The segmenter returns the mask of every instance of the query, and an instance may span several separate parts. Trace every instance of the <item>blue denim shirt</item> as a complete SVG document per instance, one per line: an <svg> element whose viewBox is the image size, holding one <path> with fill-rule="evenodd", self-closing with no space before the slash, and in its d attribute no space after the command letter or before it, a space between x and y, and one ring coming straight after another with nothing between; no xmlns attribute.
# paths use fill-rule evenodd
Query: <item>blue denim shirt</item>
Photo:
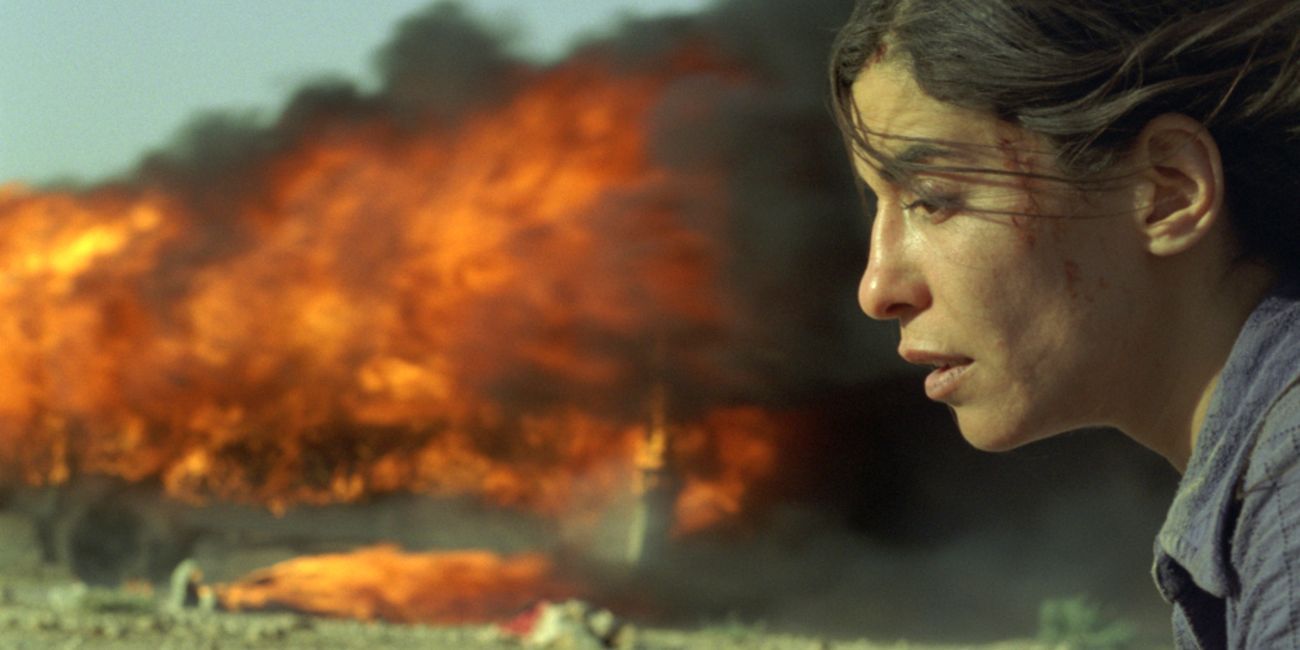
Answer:
<svg viewBox="0 0 1300 650"><path fill-rule="evenodd" d="M1153 576L1163 596L1174 605L1174 636L1177 648L1300 648L1300 291L1291 288L1274 292L1258 306L1244 326L1232 350L1166 520L1156 540Z"/></svg>

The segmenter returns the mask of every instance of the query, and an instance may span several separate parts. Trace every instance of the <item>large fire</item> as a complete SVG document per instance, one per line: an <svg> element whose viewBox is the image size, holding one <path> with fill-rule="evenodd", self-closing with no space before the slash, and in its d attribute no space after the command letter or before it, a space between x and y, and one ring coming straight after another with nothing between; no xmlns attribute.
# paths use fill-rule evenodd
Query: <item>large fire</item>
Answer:
<svg viewBox="0 0 1300 650"><path fill-rule="evenodd" d="M716 176L675 172L656 161L647 138L672 82L693 76L733 85L749 83L714 58L689 48L657 68L627 75L585 57L535 74L505 103L448 128L433 118L418 129L378 110L364 119L317 114L250 171L256 183L222 200L225 212L197 206L190 196L159 183L118 184L79 192L36 191L13 185L0 189L0 478L47 486L92 473L159 483L177 499L253 503L272 508L355 501L390 492L480 496L494 503L554 516L580 516L635 488L652 419L650 396L667 385L667 423L676 433L662 454L681 476L675 530L700 530L743 511L749 486L773 473L778 418L757 406L709 399L709 386L728 373L720 352L733 325L724 272L727 195Z"/></svg>

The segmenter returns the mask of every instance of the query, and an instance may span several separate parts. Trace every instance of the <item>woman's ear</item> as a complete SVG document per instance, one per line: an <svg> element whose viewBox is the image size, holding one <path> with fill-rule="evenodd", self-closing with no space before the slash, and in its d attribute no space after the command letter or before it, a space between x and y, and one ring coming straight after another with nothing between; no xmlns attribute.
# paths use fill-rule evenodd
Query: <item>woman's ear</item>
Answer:
<svg viewBox="0 0 1300 650"><path fill-rule="evenodd" d="M1138 209L1136 225L1142 234L1147 250L1156 256L1170 256L1186 251L1198 243L1223 215L1224 178L1220 153L1212 136L1201 123L1185 115L1171 113L1161 115L1151 120L1138 136L1133 152L1139 175L1149 188L1149 202Z"/></svg>

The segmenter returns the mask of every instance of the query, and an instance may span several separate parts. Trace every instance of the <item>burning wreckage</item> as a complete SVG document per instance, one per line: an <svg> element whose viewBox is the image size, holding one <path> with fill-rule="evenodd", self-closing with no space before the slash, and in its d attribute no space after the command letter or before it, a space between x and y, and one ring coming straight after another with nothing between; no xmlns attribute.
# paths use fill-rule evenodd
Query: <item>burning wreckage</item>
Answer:
<svg viewBox="0 0 1300 650"><path fill-rule="evenodd" d="M174 149L146 157L134 178L75 190L0 186L0 380L0 497L34 519L44 559L67 564L88 585L171 580L223 609L282 608L331 616L411 622L501 621L542 601L584 596L651 608L617 587L620 578L661 561L672 540L743 524L770 490L781 445L803 425L787 390L799 374L772 360L790 316L758 317L759 305L781 286L739 286L744 264L754 265L774 213L750 206L739 185L809 184L794 158L768 168L745 161L750 134L771 126L795 127L833 144L817 95L791 102L787 83L739 41L696 19L644 21L649 36L592 42L561 63L539 67L509 56L500 41L449 4L408 19L379 57L385 85L373 95L333 81L303 89L270 126L221 118L198 123ZM301 555L244 575L233 550L271 547ZM215 582L197 582L194 559Z"/></svg>

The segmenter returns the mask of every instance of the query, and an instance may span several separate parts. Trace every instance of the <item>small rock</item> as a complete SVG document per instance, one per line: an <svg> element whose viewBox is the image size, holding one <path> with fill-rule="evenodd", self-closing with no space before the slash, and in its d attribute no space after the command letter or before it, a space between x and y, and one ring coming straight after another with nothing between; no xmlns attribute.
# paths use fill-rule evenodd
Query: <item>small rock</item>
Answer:
<svg viewBox="0 0 1300 650"><path fill-rule="evenodd" d="M245 641L249 643L254 644L264 641L282 638L284 635L283 630L279 630L274 627L259 623L254 623L249 625L244 634Z"/></svg>
<svg viewBox="0 0 1300 650"><path fill-rule="evenodd" d="M638 632L635 626L624 622L608 639L607 645L618 650L634 650L638 647Z"/></svg>
<svg viewBox="0 0 1300 650"><path fill-rule="evenodd" d="M516 634L499 627L486 627L476 631L473 637L476 642L483 645L493 644L497 644L504 638L511 636L517 637L521 637L528 632L526 631Z"/></svg>
<svg viewBox="0 0 1300 650"><path fill-rule="evenodd" d="M586 620L588 628L598 637L604 639L612 638L617 631L619 626L619 622L613 614L607 610L600 610L588 614Z"/></svg>
<svg viewBox="0 0 1300 650"><path fill-rule="evenodd" d="M166 630L162 619L154 616L142 616L135 619L133 623L133 627L136 632L148 634L162 632Z"/></svg>
<svg viewBox="0 0 1300 650"><path fill-rule="evenodd" d="M53 610L67 612L78 610L84 606L89 593L89 588L85 583L77 582L71 584L56 586L49 589L47 596L48 602Z"/></svg>
<svg viewBox="0 0 1300 650"><path fill-rule="evenodd" d="M103 625L103 635L109 639L121 639L127 637L127 631L125 627L114 622L110 622Z"/></svg>
<svg viewBox="0 0 1300 650"><path fill-rule="evenodd" d="M24 621L23 627L31 631L44 631L57 630L60 626L59 619L55 614L48 612L41 612L27 617Z"/></svg>
<svg viewBox="0 0 1300 650"><path fill-rule="evenodd" d="M196 623L193 628L197 635L205 639L216 641L221 638L223 631L222 627L218 621L209 619L200 623Z"/></svg>

